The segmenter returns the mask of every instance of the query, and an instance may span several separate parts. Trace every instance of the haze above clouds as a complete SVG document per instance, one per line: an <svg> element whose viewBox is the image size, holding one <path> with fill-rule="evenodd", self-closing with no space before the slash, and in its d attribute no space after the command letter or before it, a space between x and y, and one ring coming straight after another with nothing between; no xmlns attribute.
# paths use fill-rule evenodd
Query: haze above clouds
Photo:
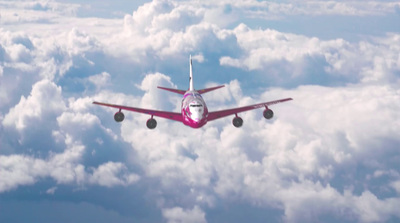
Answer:
<svg viewBox="0 0 400 223"><path fill-rule="evenodd" d="M28 220L67 222L161 222L388 222L399 222L400 190L400 53L400 3L393 1L200 1L112 1L1 1L0 2L0 221L24 222ZM238 129L233 127L229 117L208 124L202 129L194 130L175 122L159 119L156 130L148 130L145 125L147 115L125 112L126 120L121 124L115 123L112 117L116 110L91 105L93 100L179 112L180 96L158 90L157 85L187 89L190 53L193 57L195 88L225 84L226 88L204 95L210 111L293 96L294 101L272 106L276 117L268 121L262 117L262 110L243 113L244 126Z"/></svg>

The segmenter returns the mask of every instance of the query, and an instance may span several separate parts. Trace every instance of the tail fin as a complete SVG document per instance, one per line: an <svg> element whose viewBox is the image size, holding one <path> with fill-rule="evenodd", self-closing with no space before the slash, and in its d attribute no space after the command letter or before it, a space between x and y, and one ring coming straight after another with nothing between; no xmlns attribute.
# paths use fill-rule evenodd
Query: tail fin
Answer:
<svg viewBox="0 0 400 223"><path fill-rule="evenodd" d="M190 82L189 91L194 91L193 83L193 79L192 64L192 59L190 54L190 80L189 80ZM165 90L179 94L184 95L186 91L177 89L167 88L158 86L159 89L161 89Z"/></svg>
<svg viewBox="0 0 400 223"><path fill-rule="evenodd" d="M189 91L194 91L193 82L192 59L190 54L190 83ZM177 89L167 88L158 86L159 89L161 89L165 90L179 94L184 95L186 91ZM226 85L221 85L219 86L214 87L198 90L198 93L203 94L223 87Z"/></svg>
<svg viewBox="0 0 400 223"><path fill-rule="evenodd" d="M190 86L189 89L190 91L194 91L193 80L192 61L191 54L190 56L190 84L189 82Z"/></svg>

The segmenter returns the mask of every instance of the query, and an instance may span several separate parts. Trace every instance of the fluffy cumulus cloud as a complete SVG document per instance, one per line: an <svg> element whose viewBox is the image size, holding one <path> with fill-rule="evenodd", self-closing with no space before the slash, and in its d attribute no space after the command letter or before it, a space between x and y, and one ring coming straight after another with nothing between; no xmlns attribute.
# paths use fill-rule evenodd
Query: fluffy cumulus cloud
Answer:
<svg viewBox="0 0 400 223"><path fill-rule="evenodd" d="M105 9L86 1L80 4L54 1L0 1L0 119L0 204L11 210L0 214L0 218L24 222L23 216L15 216L16 210L37 208L27 216L45 221L56 219L52 213L68 210L73 222L86 222L88 218L100 222L112 220L119 222L245 222L382 222L399 221L400 163L400 90L400 29L392 20L398 17L399 3L390 1L328 1L288 1L280 2L258 1L174 1L154 0L132 8L123 16L102 18L81 14ZM188 55L193 57L195 88L225 84L225 88L203 95L210 111L293 96L294 101L272 106L276 116L271 120L265 120L260 109L239 114L245 121L241 128L233 128L230 117L210 122L202 129L192 129L178 122L159 119L156 130L149 130L145 125L148 115L125 112L126 120L116 124L113 119L116 109L95 106L91 102L98 101L179 112L181 97L172 93L159 90L157 86L186 89L188 85ZM323 35L325 29L319 26L318 20L329 22L331 36ZM109 8L109 14L120 15L127 8ZM307 29L317 30L318 35L310 35Z"/></svg>
<svg viewBox="0 0 400 223"><path fill-rule="evenodd" d="M244 201L254 205L273 207L283 205L285 212L284 219L290 222L303 221L318 221L326 216L333 215L338 219L350 221L373 221L386 220L397 215L396 208L399 199L395 197L385 198L388 194L396 194L396 190L386 185L393 184L398 180L397 164L399 156L390 157L386 156L397 151L400 125L397 111L399 104L393 105L399 98L398 90L379 87L370 87L365 89L351 88L336 89L323 87L303 87L289 91L278 90L266 93L263 98L282 95L296 95L296 103L278 108L278 114L291 114L290 117L280 117L272 123L266 123L261 119L261 115L245 114L245 126L238 130L231 126L228 119L220 130L210 123L208 128L200 133L196 130L176 133L182 138L178 141L169 129L177 125L162 127L154 132L149 132L144 128L140 130L123 127L124 139L131 141L138 154L147 163L143 165L148 175L161 178L165 192L181 198L181 193L188 194L192 204L202 204L208 207L215 207L220 199L235 202ZM387 178L371 175L378 170L384 171ZM150 136L154 136L159 140L152 142ZM171 192L179 185L179 192ZM390 171L396 171L396 175L389 175ZM376 95L386 95L384 100ZM371 114L386 114L378 117ZM384 203L386 208L377 208Z"/></svg>
<svg viewBox="0 0 400 223"><path fill-rule="evenodd" d="M65 106L62 99L61 94L61 88L52 83L47 80L43 80L38 82L32 86L32 91L28 98L21 96L20 102L14 107L10 109L8 113L5 117L3 123L6 126L15 126L15 128L19 130L23 130L27 126L30 119L35 119L43 117L47 117L51 114L48 113L59 113L63 110Z"/></svg>
<svg viewBox="0 0 400 223"><path fill-rule="evenodd" d="M45 79L33 85L30 95L26 98L22 96L18 104L11 108L2 121L2 145L10 147L15 154L0 156L2 161L0 170L2 178L0 189L1 192L12 190L22 185L31 185L43 178L51 178L58 184L74 184L81 186L88 184L96 184L104 186L127 185L134 183L139 179L138 175L131 173L124 163L116 162L109 162L101 164L97 167L86 166L83 162L88 149L82 142L87 137L83 135L97 128L102 128L97 117L81 109L75 109L77 103L71 99L71 106L66 105L62 96L61 88L52 82ZM112 139L114 135L108 130L104 128L102 132ZM41 148L41 146L50 146L53 148ZM33 147L28 149L24 147Z"/></svg>
<svg viewBox="0 0 400 223"><path fill-rule="evenodd" d="M369 82L382 82L389 83L393 82L398 84L398 80L396 76L400 68L397 51L395 50L399 48L398 34L387 34L387 36L375 39L371 41L361 41L356 45L342 39L338 39L325 41L317 38L310 38L305 36L279 32L275 30L252 30L244 24L241 24L232 31L236 37L239 45L244 53L238 58L233 58L229 56L221 57L220 64L224 66L230 66L248 70L261 70L273 75L275 79L284 82L288 79L291 81L298 79L312 82L314 78L319 78L321 84L328 83L332 80L348 83L356 81ZM279 70L274 70L277 66L283 68ZM316 73L323 77L315 77Z"/></svg>

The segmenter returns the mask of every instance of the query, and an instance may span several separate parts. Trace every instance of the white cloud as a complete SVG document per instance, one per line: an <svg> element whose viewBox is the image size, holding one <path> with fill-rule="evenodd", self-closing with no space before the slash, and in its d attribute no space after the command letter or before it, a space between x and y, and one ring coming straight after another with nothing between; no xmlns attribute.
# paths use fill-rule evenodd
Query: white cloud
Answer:
<svg viewBox="0 0 400 223"><path fill-rule="evenodd" d="M32 22L36 22L40 23L55 20L60 16L75 16L76 12L80 5L68 3L61 3L53 1L1 1L0 5L2 8L0 24L6 25L18 23L21 24Z"/></svg>
<svg viewBox="0 0 400 223"><path fill-rule="evenodd" d="M46 170L44 161L38 161L31 158L18 155L12 155L10 156L0 156L0 163L1 167L0 171L2 179L0 183L0 192L7 191L16 187L20 185L30 185L36 183L36 177L45 175Z"/></svg>
<svg viewBox="0 0 400 223"><path fill-rule="evenodd" d="M176 88L176 86L171 82L171 78L163 74L159 73L153 74L148 74L143 80L140 86L136 86L146 92L143 96L141 102L141 107L152 109L164 109L171 108L171 100L174 100L169 98L165 91L158 89L157 86L160 86L170 88Z"/></svg>
<svg viewBox="0 0 400 223"><path fill-rule="evenodd" d="M396 191L399 195L400 193L400 180L397 181L393 182L392 181L391 185Z"/></svg>
<svg viewBox="0 0 400 223"><path fill-rule="evenodd" d="M315 221L319 221L321 215L333 213L335 217L349 221L371 222L384 221L390 218L391 215L398 215L395 210L400 200L398 199L385 199L381 200L369 191L365 191L359 196L352 195L349 191L346 191L342 194L340 194L334 189L328 185L324 187L319 183L313 184L309 182L305 182L301 184L293 184L291 189L297 189L295 190L284 190L281 195L286 200L285 205L285 220L289 222ZM311 190L308 188L314 188Z"/></svg>
<svg viewBox="0 0 400 223"><path fill-rule="evenodd" d="M375 195L368 191L363 193L360 197L356 198L356 202L355 203L357 211L358 217L359 215L361 221L366 222L370 222L385 221L389 219L391 215L398 217L400 217L397 211L398 204L400 206L400 200L397 198L391 198L382 200L378 199Z"/></svg>
<svg viewBox="0 0 400 223"><path fill-rule="evenodd" d="M82 113L86 112L93 106L92 101L93 103L93 98L89 97L85 97L73 98L73 97L68 99L68 108L72 110L74 112L78 112Z"/></svg>
<svg viewBox="0 0 400 223"><path fill-rule="evenodd" d="M212 205L216 203L203 203L195 198L203 195L202 191L206 190L222 199L243 199L248 202L268 206L284 205L286 220L290 222L303 221L313 221L326 214L332 214L346 220L348 216L342 214L341 209L351 214L350 220L354 218L364 222L387 218L395 213L391 205L386 213L373 209L385 200L378 198L365 200L363 195L372 194L367 188L361 196L351 192L347 196L334 187L330 186L328 182L342 177L339 173L343 167L350 172L356 171L354 164L370 166L369 162L376 159L376 151L379 147L380 154L388 154L394 147L392 143L388 149L385 140L389 138L393 140L399 139L400 123L393 120L399 120L396 107L400 106L397 102L398 92L392 88L376 86L358 86L338 88L332 88L312 86L305 86L292 90L272 89L260 97L267 100L290 96L295 97L293 102L270 107L276 112L277 120L273 122L262 120L261 111L242 114L246 124L240 129L232 128L230 117L221 122L208 124L206 128L201 130L182 129L183 127L173 122L160 126L154 131L149 131L142 125L133 129L129 127L137 123L128 123L122 126L122 137L132 144L143 163L146 175L159 178L163 183L165 191L180 186L184 191L186 187L196 188L192 198L193 203L199 202L205 205ZM373 211L366 216L356 207L360 202L371 206ZM378 164L378 168L386 169L396 164ZM309 206L310 202L317 205L313 208L305 210L300 207ZM371 114L385 114L371 119ZM354 205L347 205L348 199L352 199ZM211 126L219 126L223 131L218 131ZM295 194L299 194L300 198L296 199ZM393 198L393 204L399 201ZM378 160L385 160L384 155ZM343 186L351 186L344 182ZM378 130L375 126L381 126ZM213 178L219 179L213 182Z"/></svg>
<svg viewBox="0 0 400 223"><path fill-rule="evenodd" d="M100 121L97 117L92 114L88 113L81 113L63 112L57 119L58 125L64 130L68 132L74 132L73 129L77 129L77 127L80 131L84 131L88 129L93 127L95 125L100 123ZM67 129L70 128L72 129Z"/></svg>
<svg viewBox="0 0 400 223"><path fill-rule="evenodd" d="M192 56L192 58L195 62L196 61L200 63L203 63L204 61L204 56L201 54L196 55Z"/></svg>
<svg viewBox="0 0 400 223"><path fill-rule="evenodd" d="M370 1L366 2L358 1L347 2L343 1L304 1L300 2L296 1L272 2L268 1L236 1L232 3L228 1L224 4L231 4L235 7L243 10L243 16L270 19L278 19L284 16L297 15L309 15L313 16L324 15L351 16L382 15L388 13L395 13L395 7L400 4L393 2L384 2ZM223 4L221 1L219 4Z"/></svg>
<svg viewBox="0 0 400 223"><path fill-rule="evenodd" d="M2 178L0 185L0 192L8 191L23 185L31 185L44 178L51 177L59 184L70 184L79 186L92 185L97 185L109 187L118 186L126 186L136 183L140 178L137 174L131 173L124 164L120 163L108 162L103 164L96 168L91 168L93 171L86 171L86 167L81 163L86 149L80 142L72 141L73 140L68 134L65 139L66 149L61 153L50 153L48 159L41 159L30 156L22 155L14 155L6 156L0 155L0 171ZM46 193L54 194L56 187L48 189Z"/></svg>
<svg viewBox="0 0 400 223"><path fill-rule="evenodd" d="M162 213L163 213L164 218L166 218L169 223L187 222L191 222L202 223L206 222L205 215L205 213L197 206L196 206L192 208L194 209L184 209L180 207L176 207L167 209L163 209Z"/></svg>
<svg viewBox="0 0 400 223"><path fill-rule="evenodd" d="M61 88L56 86L55 84L47 80L42 80L33 85L31 94L26 98L22 95L20 102L13 108L11 108L10 112L4 117L3 124L6 126L12 126L19 130L23 130L28 124L26 123L33 119L39 119L50 115L59 114L65 107L61 94Z"/></svg>
<svg viewBox="0 0 400 223"><path fill-rule="evenodd" d="M93 174L90 178L90 182L94 184L97 184L102 186L111 187L118 185L120 185L124 186L132 184L138 181L141 178L137 175L128 173L125 165L121 163L117 163L109 162L104 164L93 170Z"/></svg>
<svg viewBox="0 0 400 223"><path fill-rule="evenodd" d="M190 53L206 48L212 50L219 46L220 41L226 41L219 27L211 23L207 22L203 19L206 10L200 7L196 7L191 4L187 4L183 2L163 1L153 1L140 7L131 15L126 15L124 19L124 32L114 36L113 41L110 43L113 47L107 50L113 54L127 56L140 63L140 58L148 56L143 52L148 52L164 59L183 52Z"/></svg>
<svg viewBox="0 0 400 223"><path fill-rule="evenodd" d="M154 1L144 5L122 19L78 18L71 16L78 5L37 1L19 4L3 1L0 42L1 145L0 166L0 193L16 190L23 185L34 185L49 178L59 184L91 190L91 185L99 185L106 188L123 187L137 191L128 185L137 184L146 189L142 198L161 209L163 217L169 222L192 221L205 222L211 212L228 203L232 205L240 203L255 209L276 210L279 219L287 222L324 221L326 216L343 221L372 222L398 218L399 169L396 151L400 136L398 75L400 68L398 33L384 34L373 38L369 36L352 41L341 39L328 40L264 28L257 29L247 21L260 18L275 19L296 15L319 17L325 15L369 16L390 14L400 4L392 2L287 2L283 3L250 1L194 2ZM121 125L113 123L112 116L116 109L93 106L93 100L126 105L179 111L181 97L158 90L157 85L175 88L175 77L166 75L180 72L170 61L193 54L193 59L206 67L219 60L221 67L212 67L196 80L226 83L226 88L204 95L211 110L293 96L294 101L272 107L276 117L269 122L263 119L261 110L243 113L244 125L240 130L230 124L233 116L209 123L202 129L191 129L173 121L160 120L157 129L150 131L143 125L148 116L126 112L127 118ZM247 97L249 90L242 87L259 80L266 81L270 87L291 82L292 89L271 88L266 90L259 83L251 92L262 96ZM61 190L51 184L44 190L55 197ZM226 73L233 76L208 75L210 70ZM134 85L145 92L135 96ZM127 71L122 68L122 63L133 63ZM96 90L86 86L88 82L94 83ZM140 169L140 177L131 167ZM145 74L142 80L137 76Z"/></svg>
<svg viewBox="0 0 400 223"><path fill-rule="evenodd" d="M95 38L79 30L74 28L68 34L68 41L66 45L67 49L68 52L74 54L80 54L87 51L96 50L99 46L98 47L99 44Z"/></svg>
<svg viewBox="0 0 400 223"><path fill-rule="evenodd" d="M56 193L57 187L52 187L50 188L46 191L47 194L54 195L55 191Z"/></svg>
<svg viewBox="0 0 400 223"><path fill-rule="evenodd" d="M397 34L389 34L385 37L380 38L376 38L373 42L361 41L357 44L351 43L341 39L324 41L314 37L311 38L304 36L287 33L282 33L275 30L255 30L251 29L244 24L241 24L231 32L236 36L239 46L244 50L244 54L239 58L233 58L226 56L220 58L220 65L229 66L240 68L251 71L254 70L262 70L267 72L271 76L278 80L286 78L297 78L302 75L308 78L312 78L317 75L322 79L330 76L339 78L342 77L347 79L347 81L358 80L368 83L389 83L398 81L395 75L400 69L399 61L397 52L399 47ZM320 66L322 66L318 74L314 72ZM272 69L271 66L280 67L278 73L276 68ZM317 60L321 60L321 64L316 64ZM290 76L283 76L288 72Z"/></svg>
<svg viewBox="0 0 400 223"><path fill-rule="evenodd" d="M91 82L96 85L97 88L100 88L109 84L110 80L111 77L109 73L105 72L102 72L102 73L91 76L88 78L90 82Z"/></svg>
<svg viewBox="0 0 400 223"><path fill-rule="evenodd" d="M71 142L71 138L67 136L66 143L68 148L63 153L51 155L49 160L38 159L31 156L21 155L0 156L2 162L0 171L4 177L1 183L0 192L8 191L22 185L29 185L33 184L41 178L52 176L58 183L65 183L81 182L84 178L85 173L81 165L76 165L81 157L85 147L75 142Z"/></svg>

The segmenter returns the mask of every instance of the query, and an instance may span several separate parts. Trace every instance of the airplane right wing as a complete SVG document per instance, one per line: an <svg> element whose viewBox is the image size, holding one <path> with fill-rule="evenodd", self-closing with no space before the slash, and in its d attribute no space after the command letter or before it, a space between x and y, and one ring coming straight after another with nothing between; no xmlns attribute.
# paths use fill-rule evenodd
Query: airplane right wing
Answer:
<svg viewBox="0 0 400 223"><path fill-rule="evenodd" d="M234 114L259 108L266 107L270 105L272 105L288 101L293 100L292 98L286 98L284 99L283 99L267 102L242 107L224 110L211 112L208 115L208 116L207 120L210 121L217 119Z"/></svg>

